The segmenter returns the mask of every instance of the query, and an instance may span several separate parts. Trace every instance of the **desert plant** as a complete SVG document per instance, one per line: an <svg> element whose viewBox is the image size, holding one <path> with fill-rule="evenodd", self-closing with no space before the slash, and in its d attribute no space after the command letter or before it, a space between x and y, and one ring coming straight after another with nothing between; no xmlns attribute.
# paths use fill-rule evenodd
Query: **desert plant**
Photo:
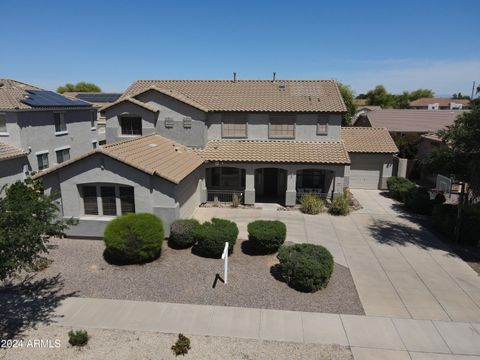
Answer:
<svg viewBox="0 0 480 360"><path fill-rule="evenodd" d="M318 196L314 194L310 193L306 193L301 196L300 203L300 210L304 213L314 215L319 213L323 211L324 209L324 203L322 199Z"/></svg>
<svg viewBox="0 0 480 360"><path fill-rule="evenodd" d="M194 233L196 244L194 247L194 251L199 254L206 257L219 258L221 257L226 241L229 243L229 254L233 253L233 249L238 235L238 228L235 223L225 219L213 218L210 222L206 222L196 228Z"/></svg>
<svg viewBox="0 0 480 360"><path fill-rule="evenodd" d="M399 201L404 202L407 194L410 190L416 187L415 183L405 178L393 176L387 179L387 187L389 192L389 196Z"/></svg>
<svg viewBox="0 0 480 360"><path fill-rule="evenodd" d="M181 355L183 356L188 353L188 352L191 348L190 343L190 339L182 334L180 333L177 340L174 345L172 345L171 349L173 353L177 356Z"/></svg>
<svg viewBox="0 0 480 360"><path fill-rule="evenodd" d="M276 252L285 240L287 231L286 226L283 222L277 221L261 220L257 220L248 224L248 236L250 244L255 251L259 253L268 254Z"/></svg>
<svg viewBox="0 0 480 360"><path fill-rule="evenodd" d="M406 208L413 212L418 214L429 215L432 213L433 206L433 202L430 198L430 196L427 189L423 187L415 187L411 188L405 196L405 204Z"/></svg>
<svg viewBox="0 0 480 360"><path fill-rule="evenodd" d="M196 229L200 225L198 221L194 219L180 219L174 221L171 225L170 230L169 243L172 247L177 248L182 248L182 249L190 247L195 244L195 238L194 233Z"/></svg>
<svg viewBox="0 0 480 360"><path fill-rule="evenodd" d="M162 222L156 215L145 213L130 213L113 219L107 226L104 233L104 239L106 247L106 255L116 262L128 264L131 263L141 263L154 260L160 256L164 235Z"/></svg>
<svg viewBox="0 0 480 360"><path fill-rule="evenodd" d="M240 204L240 196L236 193L235 192L232 196L232 207L237 208Z"/></svg>
<svg viewBox="0 0 480 360"><path fill-rule="evenodd" d="M297 290L304 292L314 292L327 285L333 271L334 264L332 255L327 249L320 245L308 244L296 244L291 246L282 246L277 256L280 262L278 266L281 275L288 285Z"/></svg>
<svg viewBox="0 0 480 360"><path fill-rule="evenodd" d="M88 343L89 339L89 336L86 330L78 330L74 331L72 330L68 332L69 340L69 344L72 346L80 346L80 347L84 346Z"/></svg>
<svg viewBox="0 0 480 360"><path fill-rule="evenodd" d="M340 215L344 216L349 214L350 212L349 200L348 191L349 190L345 189L342 195L336 197L332 202L329 209L329 213L333 215Z"/></svg>

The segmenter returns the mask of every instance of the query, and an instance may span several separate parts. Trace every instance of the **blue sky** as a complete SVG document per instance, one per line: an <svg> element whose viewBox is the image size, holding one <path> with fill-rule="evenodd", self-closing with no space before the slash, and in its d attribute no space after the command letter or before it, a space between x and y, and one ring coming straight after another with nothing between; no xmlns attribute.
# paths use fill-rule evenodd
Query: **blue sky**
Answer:
<svg viewBox="0 0 480 360"><path fill-rule="evenodd" d="M249 1L144 1L98 1L2 0L0 6L2 25L0 40L0 77L14 78L52 90L66 82L89 81L97 83L105 91L122 91L135 79L230 79L234 70L240 79L269 79L274 70L281 79L337 79L351 86L359 94L378 84L384 84L392 93L419 88L432 88L439 96L455 92L470 93L473 79L480 83L480 52L479 27L480 1L461 0L456 2L439 0L365 1Z"/></svg>

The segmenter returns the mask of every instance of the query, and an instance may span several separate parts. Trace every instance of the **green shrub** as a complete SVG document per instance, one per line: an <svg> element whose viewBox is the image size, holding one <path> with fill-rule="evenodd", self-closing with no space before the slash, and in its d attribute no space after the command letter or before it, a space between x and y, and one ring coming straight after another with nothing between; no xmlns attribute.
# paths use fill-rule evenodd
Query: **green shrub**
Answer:
<svg viewBox="0 0 480 360"><path fill-rule="evenodd" d="M169 243L172 247L184 249L193 246L195 243L195 239L194 232L200 225L198 221L194 219L182 219L176 220L171 224L170 230Z"/></svg>
<svg viewBox="0 0 480 360"><path fill-rule="evenodd" d="M279 221L257 220L248 224L249 241L252 247L257 253L268 254L276 252L285 241L287 229L285 224Z"/></svg>
<svg viewBox="0 0 480 360"><path fill-rule="evenodd" d="M323 211L324 209L324 203L322 199L316 195L314 194L308 193L304 193L306 194L303 194L300 200L300 210L304 213L314 215L319 213Z"/></svg>
<svg viewBox="0 0 480 360"><path fill-rule="evenodd" d="M69 344L73 346L84 346L88 343L89 337L88 333L84 330L79 330L75 331L71 330L73 331L69 331L68 335L69 337Z"/></svg>
<svg viewBox="0 0 480 360"><path fill-rule="evenodd" d="M480 204L464 206L462 210L462 220L460 238L460 243L471 246L478 246L480 230ZM432 222L435 229L451 240L455 240L455 229L457 222L458 206L450 204L435 205L432 214Z"/></svg>
<svg viewBox="0 0 480 360"><path fill-rule="evenodd" d="M114 261L127 264L132 263L141 263L153 260L160 256L164 235L162 222L156 215L145 213L130 213L113 219L107 226L104 233L104 239L106 247L106 254Z"/></svg>
<svg viewBox="0 0 480 360"><path fill-rule="evenodd" d="M407 193L405 197L405 205L407 209L413 212L418 214L429 215L432 213L433 206L433 202L430 198L430 196L427 189L423 187L415 187L410 189Z"/></svg>
<svg viewBox="0 0 480 360"><path fill-rule="evenodd" d="M196 228L194 233L195 235L196 244L194 247L195 252L205 257L220 258L222 254L225 245L225 241L229 243L229 254L233 253L233 248L239 233L237 225L233 222L223 219L213 218L210 222L206 222Z"/></svg>
<svg viewBox="0 0 480 360"><path fill-rule="evenodd" d="M333 258L330 252L325 248L319 245L307 244L297 244L290 246L282 246L277 256L280 262L279 266L280 274L290 287L303 292L314 292L327 285L332 273L334 265Z"/></svg>
<svg viewBox="0 0 480 360"><path fill-rule="evenodd" d="M190 343L190 339L182 334L180 333L177 340L174 345L172 345L171 349L173 353L177 356L181 355L183 356L188 353L188 352L191 348Z"/></svg>
<svg viewBox="0 0 480 360"><path fill-rule="evenodd" d="M341 196L337 196L333 201L329 209L329 213L333 215L340 215L344 216L349 214L350 212L349 199L348 194L348 190L345 189L343 194Z"/></svg>
<svg viewBox="0 0 480 360"><path fill-rule="evenodd" d="M387 179L387 187L389 192L389 196L399 201L404 202L408 191L416 187L415 183L407 179L402 177L398 177L394 176Z"/></svg>

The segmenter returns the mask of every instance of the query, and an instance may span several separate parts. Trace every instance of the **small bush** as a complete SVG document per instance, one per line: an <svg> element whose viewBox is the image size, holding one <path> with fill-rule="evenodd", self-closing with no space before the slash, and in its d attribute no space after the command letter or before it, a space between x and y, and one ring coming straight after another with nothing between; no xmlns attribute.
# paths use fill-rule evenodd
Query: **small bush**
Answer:
<svg viewBox="0 0 480 360"><path fill-rule="evenodd" d="M107 226L104 233L104 238L107 255L114 261L127 264L134 263L141 263L151 261L159 257L161 253L162 244L164 236L162 221L156 215L145 213L130 213L113 219Z"/></svg>
<svg viewBox="0 0 480 360"><path fill-rule="evenodd" d="M285 241L287 229L285 224L279 221L258 220L248 224L249 241L252 247L257 253L268 254L276 252Z"/></svg>
<svg viewBox="0 0 480 360"><path fill-rule="evenodd" d="M303 194L300 200L300 210L304 213L314 215L319 213L323 211L325 206L323 201L321 198L314 194L308 193L304 193L306 194Z"/></svg>
<svg viewBox="0 0 480 360"><path fill-rule="evenodd" d="M307 244L298 244L290 246L282 246L277 256L280 262L279 267L281 275L288 285L297 290L304 292L314 292L326 286L327 285L333 271L334 264L332 255L327 249L319 245Z"/></svg>
<svg viewBox="0 0 480 360"><path fill-rule="evenodd" d="M409 190L404 199L406 208L411 211L418 214L429 215L432 213L433 206L433 202L430 198L430 196L427 189L423 187L414 187Z"/></svg>
<svg viewBox="0 0 480 360"><path fill-rule="evenodd" d="M206 222L196 228L194 233L196 244L194 247L195 252L205 257L220 258L222 254L225 245L225 241L229 243L229 255L233 252L234 245L238 236L238 228L235 223L224 219L213 218L210 222Z"/></svg>
<svg viewBox="0 0 480 360"><path fill-rule="evenodd" d="M69 331L68 335L69 337L69 344L72 346L84 346L88 343L89 337L88 333L84 330L79 330L75 331L71 330L73 331Z"/></svg>
<svg viewBox="0 0 480 360"><path fill-rule="evenodd" d="M182 334L180 333L177 340L174 345L172 345L171 349L173 353L177 356L181 355L183 356L188 353L188 352L191 348L190 343L190 339Z"/></svg>
<svg viewBox="0 0 480 360"><path fill-rule="evenodd" d="M349 200L348 191L345 189L343 194L342 195L335 198L332 203L329 209L329 213L333 215L338 215L345 216L349 214L350 212Z"/></svg>
<svg viewBox="0 0 480 360"><path fill-rule="evenodd" d="M194 235L195 231L200 225L198 221L194 219L179 219L181 220L176 220L171 224L170 231L169 243L172 247L177 248L183 249L191 247L195 244L195 237Z"/></svg>
<svg viewBox="0 0 480 360"><path fill-rule="evenodd" d="M236 193L235 192L232 196L232 207L237 208L240 204L240 198L238 194Z"/></svg>
<svg viewBox="0 0 480 360"><path fill-rule="evenodd" d="M401 177L394 177L387 178L387 187L389 192L389 196L399 201L404 202L408 191L416 187L415 183L405 178Z"/></svg>

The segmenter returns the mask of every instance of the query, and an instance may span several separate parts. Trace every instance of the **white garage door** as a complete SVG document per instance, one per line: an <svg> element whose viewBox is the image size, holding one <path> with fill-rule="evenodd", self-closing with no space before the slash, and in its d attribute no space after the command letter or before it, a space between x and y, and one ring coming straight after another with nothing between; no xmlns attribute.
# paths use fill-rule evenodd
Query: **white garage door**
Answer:
<svg viewBox="0 0 480 360"><path fill-rule="evenodd" d="M350 180L349 184L350 188L367 189L378 189L380 180L382 166L382 162L375 159L369 158L365 156L351 156L351 163Z"/></svg>

